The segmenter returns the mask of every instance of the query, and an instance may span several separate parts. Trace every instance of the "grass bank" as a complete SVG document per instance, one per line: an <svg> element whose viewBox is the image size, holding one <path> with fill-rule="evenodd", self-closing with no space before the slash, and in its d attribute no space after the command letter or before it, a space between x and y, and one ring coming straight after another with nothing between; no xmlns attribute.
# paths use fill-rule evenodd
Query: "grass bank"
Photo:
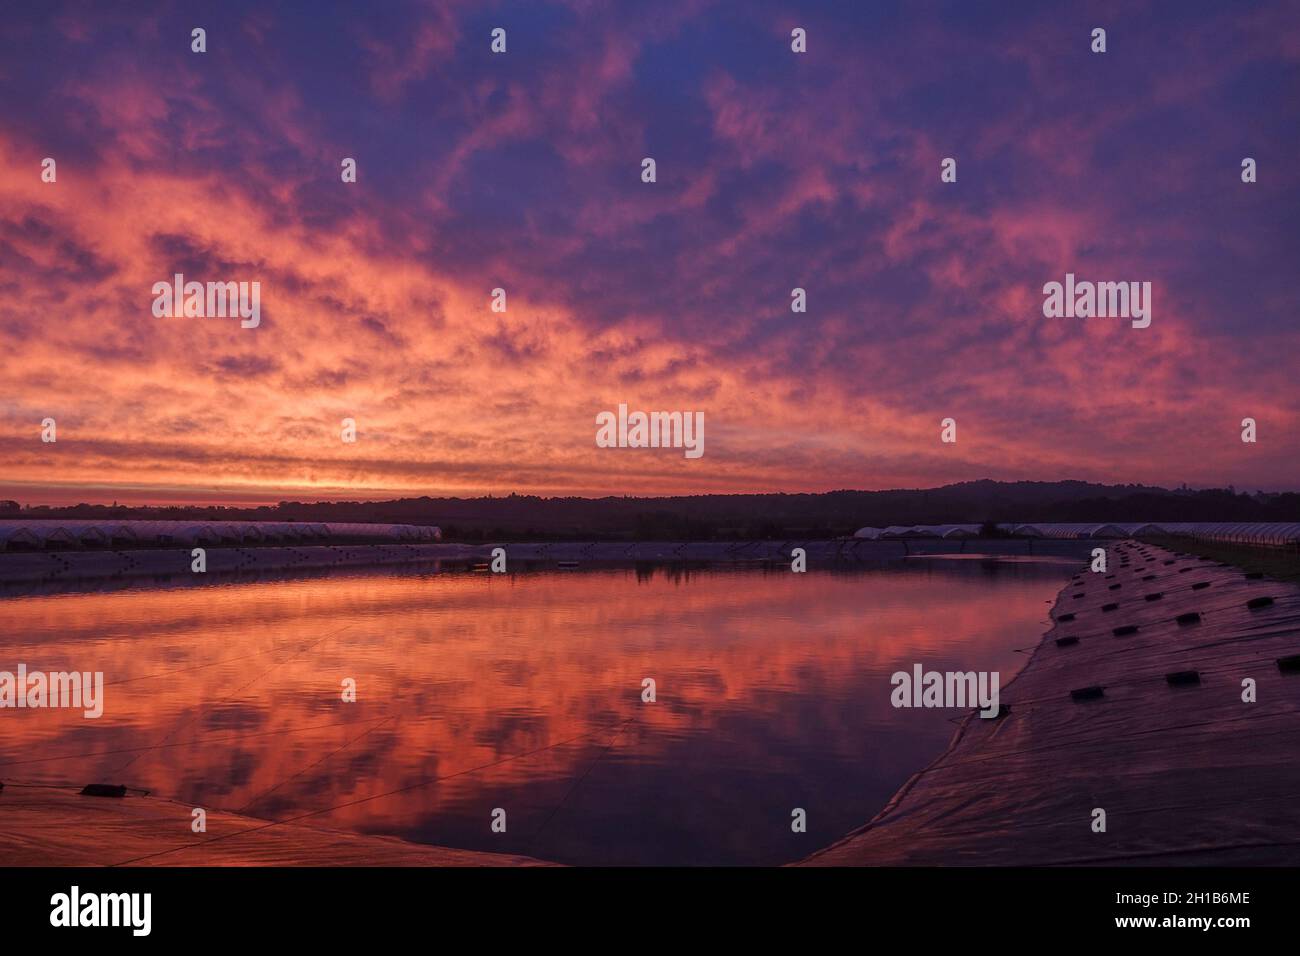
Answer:
<svg viewBox="0 0 1300 956"><path fill-rule="evenodd" d="M1142 539L1173 551L1188 553L1235 565L1248 572L1258 572L1277 580L1300 584L1300 551L1281 548L1274 548L1224 542L1204 541L1175 536L1152 536Z"/></svg>

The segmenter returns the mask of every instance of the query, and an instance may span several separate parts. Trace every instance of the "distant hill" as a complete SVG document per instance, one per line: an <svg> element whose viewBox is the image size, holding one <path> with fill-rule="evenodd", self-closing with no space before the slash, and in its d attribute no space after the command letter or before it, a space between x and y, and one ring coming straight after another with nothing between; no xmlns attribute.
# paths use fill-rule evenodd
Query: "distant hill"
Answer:
<svg viewBox="0 0 1300 956"><path fill-rule="evenodd" d="M1105 522L1174 521L1300 521L1300 494L1250 495L1229 489L1174 490L1138 485L1106 485L1075 481L1045 482L1003 482L979 480L933 488L880 491L837 491L815 494L756 494L667 497L544 498L518 495L475 498L406 498L388 501L288 502L253 508L193 507L134 507L87 504L59 508L19 506L17 502L0 502L0 517L52 518L63 517L221 520L372 521L440 525L447 540L692 540L789 537L826 538L847 535L864 526L1020 521Z"/></svg>

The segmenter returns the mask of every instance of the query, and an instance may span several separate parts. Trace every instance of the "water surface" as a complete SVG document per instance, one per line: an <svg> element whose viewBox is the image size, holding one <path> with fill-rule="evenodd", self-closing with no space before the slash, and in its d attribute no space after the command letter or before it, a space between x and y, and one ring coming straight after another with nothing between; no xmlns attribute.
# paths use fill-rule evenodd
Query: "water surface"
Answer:
<svg viewBox="0 0 1300 956"><path fill-rule="evenodd" d="M908 776L938 755L952 734L954 711L894 710L889 675L918 662L933 670L1000 670L1005 685L1041 636L1049 605L1075 562L961 559L927 559L850 571L644 568L519 573L344 573L310 579L0 600L0 670L103 670L107 684L104 717L86 721L77 710L0 710L0 781L124 783L192 804L278 819L337 806L305 822L450 846L525 854L575 864L773 864L797 860L871 818ZM792 809L807 811L807 833L791 832ZM506 833L493 833L489 824L497 807L506 811ZM356 681L357 702L341 701L344 678ZM643 678L656 681L657 701L642 702Z"/></svg>

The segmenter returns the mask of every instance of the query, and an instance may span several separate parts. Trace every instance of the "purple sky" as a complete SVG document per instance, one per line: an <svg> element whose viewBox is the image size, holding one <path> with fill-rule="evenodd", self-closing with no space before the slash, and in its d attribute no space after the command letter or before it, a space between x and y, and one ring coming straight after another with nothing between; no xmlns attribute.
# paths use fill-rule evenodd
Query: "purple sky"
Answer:
<svg viewBox="0 0 1300 956"><path fill-rule="evenodd" d="M653 494L922 486L982 477L1300 489L1296 274L1300 253L1300 8L1294 3L598 3L222 4L19 4L6 10L0 50L0 496L24 500L240 500L426 493ZM706 453L596 447L596 415L618 407L704 412ZM1151 282L1153 320L1044 318L1042 285L1070 273L1087 280ZM152 284L179 272L196 281L260 281L262 320L153 316ZM941 419L957 420L957 443L940 441ZM357 183L341 182L342 158L357 160ZM1242 183L1242 158L1257 160L1258 182ZM492 28L507 30L507 52L490 51ZM1106 28L1106 53L1090 51L1092 28ZM940 182L943 158L957 160L957 182ZM192 28L205 28L207 53L191 52ZM1241 442L1244 417L1257 420L1258 442ZM791 312L792 288L806 289L807 312ZM807 30L807 53L791 51L793 28ZM43 419L57 420L57 443L41 442ZM655 158L657 181L642 182L642 158ZM507 290L507 312L489 309L496 287ZM57 160L56 182L42 182L43 158ZM342 419L356 421L357 442L341 441Z"/></svg>

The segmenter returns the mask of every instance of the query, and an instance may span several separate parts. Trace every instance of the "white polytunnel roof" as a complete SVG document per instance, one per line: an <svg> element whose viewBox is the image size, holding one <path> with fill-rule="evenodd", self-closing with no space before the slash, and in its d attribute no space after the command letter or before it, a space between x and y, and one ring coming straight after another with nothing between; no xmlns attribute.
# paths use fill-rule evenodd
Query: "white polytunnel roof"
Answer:
<svg viewBox="0 0 1300 956"><path fill-rule="evenodd" d="M1205 539L1273 545L1300 544L1300 523L1203 522L1113 523L1072 522L1030 523L1003 523L998 527L1020 537L1059 539L1113 539L1149 535L1181 535ZM972 524L889 526L883 529L869 526L859 529L853 537L870 540L929 537L948 538L978 537L982 529L982 525Z"/></svg>
<svg viewBox="0 0 1300 956"><path fill-rule="evenodd" d="M221 528L218 523L203 523L199 524L191 524L180 529L180 533L186 536L192 543L218 543L223 540Z"/></svg>
<svg viewBox="0 0 1300 956"><path fill-rule="evenodd" d="M441 538L441 530L432 526L423 526L392 524L380 524L349 522L329 522L325 525L331 535L384 541L403 540L424 540Z"/></svg>
<svg viewBox="0 0 1300 956"><path fill-rule="evenodd" d="M102 547L130 543L146 546L168 546L223 543L272 544L324 541L339 537L372 542L408 542L441 540L441 529L435 526L355 522L297 522L146 520L120 519L101 521L82 519L0 519L0 550L50 548Z"/></svg>
<svg viewBox="0 0 1300 956"><path fill-rule="evenodd" d="M1120 538L1130 537L1122 527L1112 524L1084 523L1040 523L1032 526L1045 538L1062 539Z"/></svg>
<svg viewBox="0 0 1300 956"><path fill-rule="evenodd" d="M888 526L881 531L879 536L882 538L895 538L902 537L913 530L915 526Z"/></svg>
<svg viewBox="0 0 1300 956"><path fill-rule="evenodd" d="M88 545L101 545L110 543L110 536L106 529L90 525L82 527L67 529L82 543Z"/></svg>
<svg viewBox="0 0 1300 956"><path fill-rule="evenodd" d="M981 525L965 524L954 524L952 525L941 525L933 527L933 532L938 536L945 539L975 537L981 532Z"/></svg>
<svg viewBox="0 0 1300 956"><path fill-rule="evenodd" d="M7 550L12 546L31 548L38 548L42 546L43 540L33 529L13 523L5 522L0 524L0 550Z"/></svg>
<svg viewBox="0 0 1300 956"><path fill-rule="evenodd" d="M1162 523L1157 526L1166 533L1210 540L1277 545L1286 545L1300 543L1300 523L1256 522L1219 523L1213 522L1180 522Z"/></svg>
<svg viewBox="0 0 1300 956"><path fill-rule="evenodd" d="M43 544L47 547L54 545L70 546L79 542L78 537L65 527L58 526L43 530L42 535Z"/></svg>
<svg viewBox="0 0 1300 956"><path fill-rule="evenodd" d="M1138 536L1164 533L1160 525L1146 523L1130 523L1119 525L1129 536Z"/></svg>

